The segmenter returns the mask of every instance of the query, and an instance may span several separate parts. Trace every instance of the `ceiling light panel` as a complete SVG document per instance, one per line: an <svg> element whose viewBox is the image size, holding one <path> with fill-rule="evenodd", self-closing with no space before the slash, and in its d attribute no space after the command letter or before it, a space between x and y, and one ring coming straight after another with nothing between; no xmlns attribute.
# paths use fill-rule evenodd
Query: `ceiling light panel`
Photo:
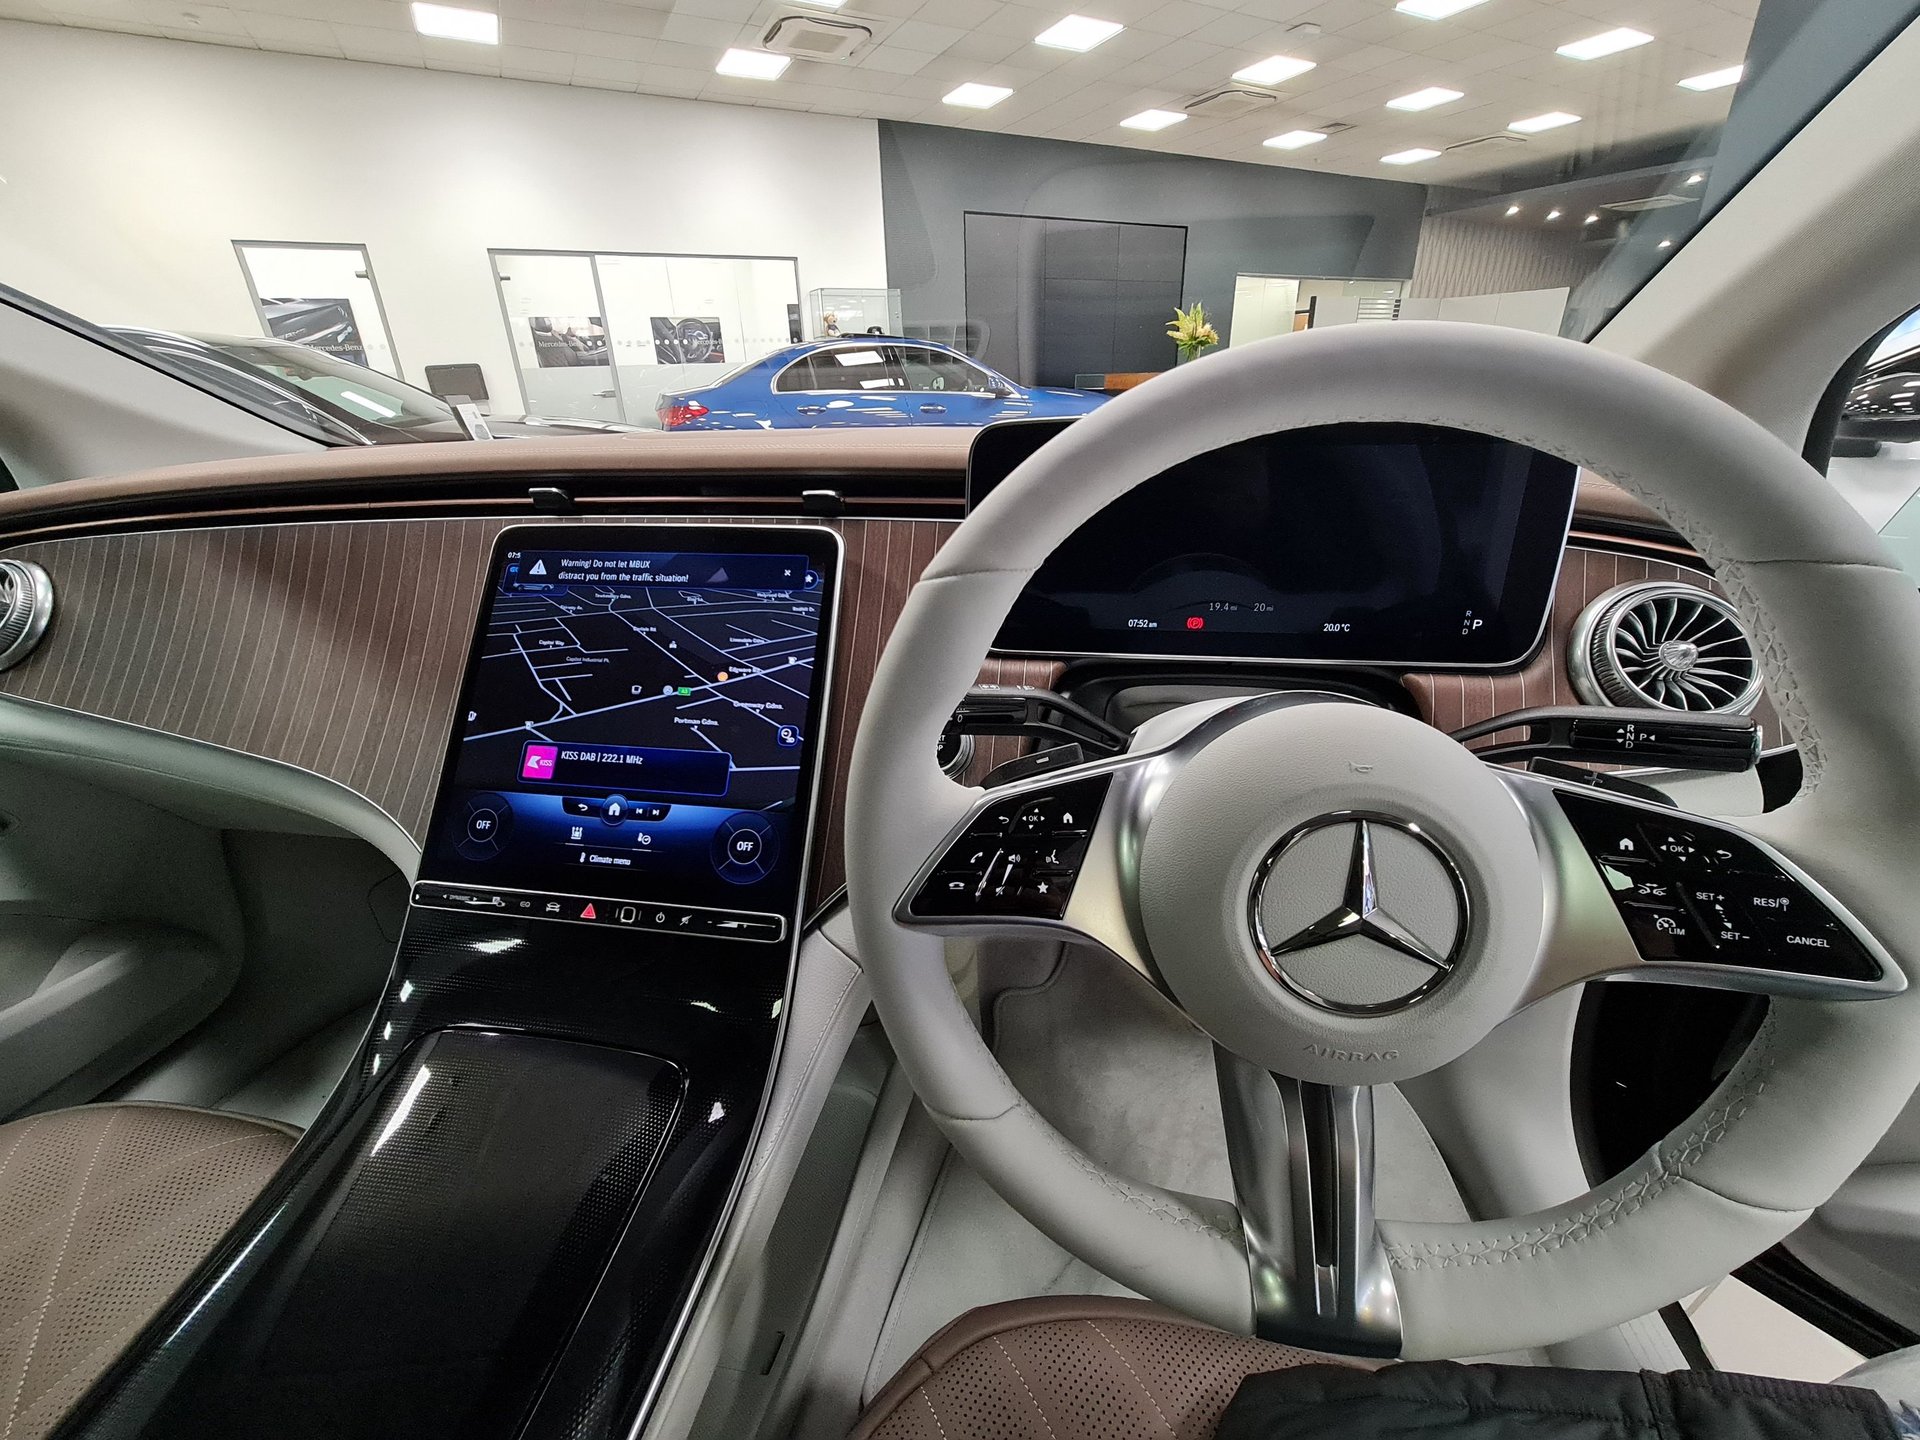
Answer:
<svg viewBox="0 0 1920 1440"><path fill-rule="evenodd" d="M1436 20L1445 19L1486 2L1486 0L1399 0L1395 7L1398 12L1421 19Z"/></svg>
<svg viewBox="0 0 1920 1440"><path fill-rule="evenodd" d="M1568 112L1554 111L1531 117L1512 121L1507 128L1513 131L1524 133L1537 133L1578 123L1582 117Z"/></svg>
<svg viewBox="0 0 1920 1440"><path fill-rule="evenodd" d="M1430 148L1416 147L1390 154L1381 157L1381 163L1393 165L1406 165L1418 163L1438 157L1441 152Z"/></svg>
<svg viewBox="0 0 1920 1440"><path fill-rule="evenodd" d="M1654 39L1652 35L1631 28L1621 27L1560 46L1555 53L1570 59L1588 61L1602 58L1649 43Z"/></svg>
<svg viewBox="0 0 1920 1440"><path fill-rule="evenodd" d="M499 45L499 16L490 11L428 3L412 3L411 10L413 25L417 32L424 36L493 45Z"/></svg>
<svg viewBox="0 0 1920 1440"><path fill-rule="evenodd" d="M1403 111L1416 112L1431 109L1463 98L1463 92L1444 87L1433 86L1390 100L1386 104L1387 108Z"/></svg>
<svg viewBox="0 0 1920 1440"><path fill-rule="evenodd" d="M1679 87L1699 92L1709 91L1737 84L1743 78L1744 64L1729 67L1684 78L1677 82Z"/></svg>
<svg viewBox="0 0 1920 1440"><path fill-rule="evenodd" d="M1076 15L1070 15L1034 37L1034 43L1047 47L1080 52L1090 51L1122 31L1125 27L1119 23Z"/></svg>
<svg viewBox="0 0 1920 1440"><path fill-rule="evenodd" d="M1187 117L1184 113L1157 109L1149 109L1120 121L1121 127L1150 132L1162 130L1185 120Z"/></svg>
<svg viewBox="0 0 1920 1440"><path fill-rule="evenodd" d="M1264 147L1284 150L1298 150L1325 140L1328 134L1324 131L1297 129L1266 139L1263 143Z"/></svg>
<svg viewBox="0 0 1920 1440"><path fill-rule="evenodd" d="M765 51L731 48L725 51L715 67L716 73L727 76L770 81L778 78L790 64L790 57Z"/></svg>
<svg viewBox="0 0 1920 1440"><path fill-rule="evenodd" d="M1316 68L1316 62L1282 55L1274 55L1233 72L1232 79L1246 83L1263 86L1277 85Z"/></svg>
<svg viewBox="0 0 1920 1440"><path fill-rule="evenodd" d="M960 85L943 97L943 103L952 106L982 110L991 108L1007 98L1013 93L1011 88L971 82Z"/></svg>

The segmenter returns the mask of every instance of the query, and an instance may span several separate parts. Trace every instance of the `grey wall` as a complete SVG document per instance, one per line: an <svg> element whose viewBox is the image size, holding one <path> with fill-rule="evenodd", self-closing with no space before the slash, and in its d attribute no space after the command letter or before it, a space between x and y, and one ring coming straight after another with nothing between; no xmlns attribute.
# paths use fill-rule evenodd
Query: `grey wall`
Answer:
<svg viewBox="0 0 1920 1440"><path fill-rule="evenodd" d="M889 283L902 291L903 320L911 326L950 323L965 315L964 218L969 212L1182 225L1187 228L1185 302L1200 300L1222 325L1230 317L1235 275L1243 273L1404 279L1412 274L1426 194L1422 185L955 129L884 121L878 126Z"/></svg>
<svg viewBox="0 0 1920 1440"><path fill-rule="evenodd" d="M1169 360L1166 323L1182 299L1186 230L1179 226L970 213L965 218L966 294L972 321L985 341L973 352L993 369L1027 384L1074 386L1078 375L1161 370Z"/></svg>

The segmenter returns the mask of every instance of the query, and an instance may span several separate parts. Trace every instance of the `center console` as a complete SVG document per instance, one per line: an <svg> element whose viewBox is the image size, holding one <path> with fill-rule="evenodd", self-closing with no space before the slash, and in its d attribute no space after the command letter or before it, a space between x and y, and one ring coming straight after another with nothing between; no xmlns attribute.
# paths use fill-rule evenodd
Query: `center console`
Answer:
<svg viewBox="0 0 1920 1440"><path fill-rule="evenodd" d="M734 1202L759 1125L789 1000L833 651L840 541L813 526L602 524L508 528L495 545L417 882L391 977L356 1063L283 1173L76 1418L78 1434L155 1436L254 1433L340 1437L626 1437L646 1413Z"/></svg>

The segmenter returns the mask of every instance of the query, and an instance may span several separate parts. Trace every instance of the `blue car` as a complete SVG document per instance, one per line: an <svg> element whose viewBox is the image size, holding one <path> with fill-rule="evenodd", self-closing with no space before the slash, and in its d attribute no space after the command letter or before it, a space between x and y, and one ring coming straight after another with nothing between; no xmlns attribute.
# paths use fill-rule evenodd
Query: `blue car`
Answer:
<svg viewBox="0 0 1920 1440"><path fill-rule="evenodd" d="M864 427L917 425L978 426L1010 418L1079 416L1097 407L1107 396L1075 390L1021 387L947 346L932 342L879 336L858 336L787 347L733 369L705 387L661 392L655 409L662 427L673 430Z"/></svg>

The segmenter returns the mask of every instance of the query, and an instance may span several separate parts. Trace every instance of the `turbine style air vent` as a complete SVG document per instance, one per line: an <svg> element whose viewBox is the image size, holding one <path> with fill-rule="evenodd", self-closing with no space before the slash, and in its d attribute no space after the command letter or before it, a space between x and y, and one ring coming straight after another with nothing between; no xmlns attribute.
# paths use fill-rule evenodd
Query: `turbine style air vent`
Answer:
<svg viewBox="0 0 1920 1440"><path fill-rule="evenodd" d="M770 51L812 60L844 60L852 57L874 39L874 30L868 25L849 19L814 15L786 14L776 18L764 33L761 42L762 47Z"/></svg>
<svg viewBox="0 0 1920 1440"><path fill-rule="evenodd" d="M1761 692L1759 667L1750 642L1731 603L1694 585L1672 582L1642 582L1615 587L1595 599L1576 620L1569 647L1569 672L1576 692L1589 704L1742 714L1752 710Z"/></svg>
<svg viewBox="0 0 1920 1440"><path fill-rule="evenodd" d="M1229 85L1190 98L1181 107L1187 115L1205 118L1233 118L1264 108L1278 100L1279 96L1274 92L1256 87L1241 85Z"/></svg>
<svg viewBox="0 0 1920 1440"><path fill-rule="evenodd" d="M34 562L0 558L0 671L10 668L26 658L34 649L46 631L53 609L53 585L46 570Z"/></svg>

